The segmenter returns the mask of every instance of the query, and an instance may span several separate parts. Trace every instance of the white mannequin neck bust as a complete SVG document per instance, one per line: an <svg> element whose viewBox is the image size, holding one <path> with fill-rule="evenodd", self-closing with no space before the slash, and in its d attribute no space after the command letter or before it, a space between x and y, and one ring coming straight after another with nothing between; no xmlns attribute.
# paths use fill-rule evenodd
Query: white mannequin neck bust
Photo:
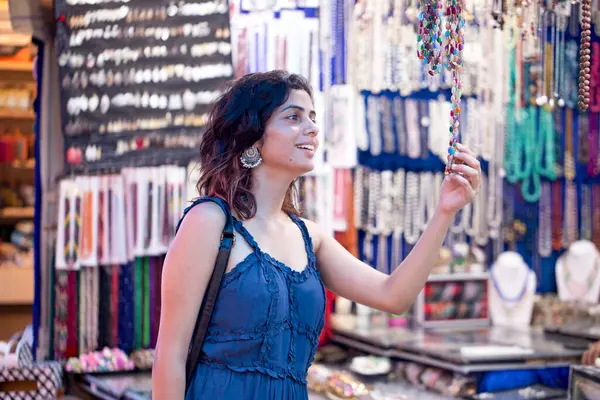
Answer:
<svg viewBox="0 0 600 400"><path fill-rule="evenodd" d="M592 241L580 240L571 244L566 252L558 258L556 265L556 276L559 298L562 300L575 300L595 303L599 300L600 290L600 253Z"/></svg>
<svg viewBox="0 0 600 400"><path fill-rule="evenodd" d="M489 291L489 300L490 314L494 325L512 326L524 328L529 327L534 304L534 297L536 290L536 278L535 274L527 265L519 254L514 252L505 252L499 255L490 272Z"/></svg>

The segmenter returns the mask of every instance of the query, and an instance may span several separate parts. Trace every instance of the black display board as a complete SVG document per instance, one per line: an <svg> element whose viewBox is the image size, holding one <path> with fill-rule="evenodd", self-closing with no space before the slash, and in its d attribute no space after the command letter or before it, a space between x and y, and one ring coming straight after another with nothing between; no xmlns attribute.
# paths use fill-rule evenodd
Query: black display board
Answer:
<svg viewBox="0 0 600 400"><path fill-rule="evenodd" d="M198 144L203 131L211 104L233 77L228 0L204 0L177 1L155 0L56 0L57 36L56 40L61 92L61 104L67 173L115 171L125 167L158 165L175 163L183 165L199 155Z"/></svg>

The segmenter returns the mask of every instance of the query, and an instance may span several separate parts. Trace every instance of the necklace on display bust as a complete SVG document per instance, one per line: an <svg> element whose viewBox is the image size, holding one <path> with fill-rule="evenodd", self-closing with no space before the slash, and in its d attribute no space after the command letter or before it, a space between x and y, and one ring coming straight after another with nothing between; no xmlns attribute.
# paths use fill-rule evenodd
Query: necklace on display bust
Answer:
<svg viewBox="0 0 600 400"><path fill-rule="evenodd" d="M519 309L524 300L529 297L528 295L530 291L528 289L531 272L528 266L525 265L522 260L518 261L524 271L524 275L522 278L514 271L508 271L512 267L513 263L508 266L508 260L506 264L504 264L501 258L509 255L506 252L505 255L501 255L494 266L490 270L490 278L495 292L501 300L502 307L509 316L513 315L515 311ZM506 287L514 287L519 288L517 292L507 293L507 289L502 287L502 283L498 276L497 270L504 269L511 274L511 278L519 277L519 281Z"/></svg>
<svg viewBox="0 0 600 400"><path fill-rule="evenodd" d="M583 280L578 280L574 279L574 273L573 266L568 262L569 254L567 253L564 258L564 281L570 293L577 298L585 298L592 288L598 276L600 268L600 259L597 255L593 261L593 265L591 269Z"/></svg>

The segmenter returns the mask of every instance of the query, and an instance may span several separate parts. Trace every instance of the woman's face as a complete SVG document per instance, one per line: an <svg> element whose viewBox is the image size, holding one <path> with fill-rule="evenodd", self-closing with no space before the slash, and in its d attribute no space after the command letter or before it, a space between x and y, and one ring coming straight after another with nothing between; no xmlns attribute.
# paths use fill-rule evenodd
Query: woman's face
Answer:
<svg viewBox="0 0 600 400"><path fill-rule="evenodd" d="M266 124L265 132L261 141L257 144L265 167L282 169L298 176L311 171L314 167L314 157L319 145L318 137L318 128L315 122L315 113L312 100L308 93L302 90L292 90L286 102L276 109Z"/></svg>

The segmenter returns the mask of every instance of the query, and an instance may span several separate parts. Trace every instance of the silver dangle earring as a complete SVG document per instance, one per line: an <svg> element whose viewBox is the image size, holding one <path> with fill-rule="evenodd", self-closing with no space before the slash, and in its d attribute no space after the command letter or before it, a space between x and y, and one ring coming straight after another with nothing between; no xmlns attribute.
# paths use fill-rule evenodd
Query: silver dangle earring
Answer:
<svg viewBox="0 0 600 400"><path fill-rule="evenodd" d="M243 167L250 169L254 168L261 164L263 161L258 149L254 146L253 146L246 149L240 156L240 160Z"/></svg>

